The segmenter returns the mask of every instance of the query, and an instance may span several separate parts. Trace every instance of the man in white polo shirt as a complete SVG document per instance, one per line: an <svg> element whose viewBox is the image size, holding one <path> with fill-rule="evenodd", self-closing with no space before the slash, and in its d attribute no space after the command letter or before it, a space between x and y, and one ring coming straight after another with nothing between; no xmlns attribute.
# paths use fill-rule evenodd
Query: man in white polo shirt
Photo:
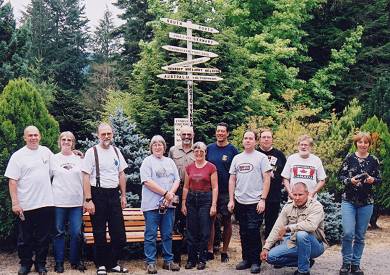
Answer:
<svg viewBox="0 0 390 275"><path fill-rule="evenodd" d="M91 216L96 252L95 263L98 269L96 274L104 275L110 272L127 273L128 270L118 265L118 260L121 250L126 242L126 238L122 213L122 209L126 207L126 182L124 169L128 167L127 163L118 149L111 145L113 138L113 131L111 126L106 123L101 123L98 128L98 132L99 144L87 150L82 165L84 192L84 208ZM108 249L106 237L106 225L108 222L109 233L111 241L111 250Z"/></svg>
<svg viewBox="0 0 390 275"><path fill-rule="evenodd" d="M39 275L43 275L47 274L46 261L50 237L50 232L54 218L54 207L53 196L50 178L49 165L50 159L53 154L47 147L39 145L41 138L39 130L34 126L27 126L24 131L24 139L27 145L14 153L11 157L5 172L5 177L9 178L9 189L12 202L12 211L19 216L18 223L18 238L17 242L18 254L20 261L20 268L17 275L24 275L29 273L33 263L33 253L35 250L35 268Z"/></svg>

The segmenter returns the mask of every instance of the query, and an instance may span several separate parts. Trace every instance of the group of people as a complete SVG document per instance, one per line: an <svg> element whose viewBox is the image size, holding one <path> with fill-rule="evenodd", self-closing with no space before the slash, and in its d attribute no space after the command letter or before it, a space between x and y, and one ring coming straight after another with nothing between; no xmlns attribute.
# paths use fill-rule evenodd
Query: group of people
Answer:
<svg viewBox="0 0 390 275"><path fill-rule="evenodd" d="M250 269L250 273L260 273L262 260L278 268L289 266L298 267L294 274L309 274L315 259L323 253L327 244L324 232L324 210L316 195L325 184L326 174L320 158L311 153L313 139L307 135L299 136L297 144L298 152L286 158L281 151L273 147L273 134L271 129L262 129L259 133L249 130L245 131L242 143L244 151L240 153L228 140L230 127L225 123L218 123L215 134L216 141L208 146L202 142L194 142L194 128L185 126L181 130L181 143L170 148L166 158L167 144L161 135L154 136L149 143L150 155L144 159L140 168L142 187L141 209L145 217L144 250L147 274L157 274L157 235L159 230L162 244L163 270L180 271L182 252L185 244L188 256L185 268L203 270L208 260L214 259L214 243L215 231L223 227L220 257L222 263L229 261L228 249L232 233L232 213L238 221L243 260L236 265L237 270ZM86 211L90 214L95 242L95 262L98 275L103 275L109 272L128 273L127 269L118 264L119 254L126 241L122 210L126 205L126 186L124 170L127 164L119 149L111 145L114 134L110 125L103 123L98 128L99 144L88 149L83 159L74 150L75 138L71 132L60 133L59 141L60 153L55 155L47 148L38 144L41 138L39 130L34 126L27 126L24 132L25 146L12 155L5 173L8 178L13 212L19 216L18 253L20 260L19 275L28 274L33 264L40 275L46 275L46 259L51 232L51 228L55 228L54 241L55 272L64 273L65 224L69 221L71 267L80 270L85 269L80 257L80 233L82 212ZM363 252L365 235L373 208L373 185L381 183L378 160L368 152L372 142L370 134L360 132L352 138L357 151L346 157L339 172L339 180L345 185L342 200L342 223L343 227L341 275L354 274L364 274L360 267L360 260ZM184 235L184 242L172 242L172 234L174 230ZM288 201L280 212L283 187L288 195ZM259 231L264 219L264 247ZM108 224L111 245L107 247L106 224Z"/></svg>

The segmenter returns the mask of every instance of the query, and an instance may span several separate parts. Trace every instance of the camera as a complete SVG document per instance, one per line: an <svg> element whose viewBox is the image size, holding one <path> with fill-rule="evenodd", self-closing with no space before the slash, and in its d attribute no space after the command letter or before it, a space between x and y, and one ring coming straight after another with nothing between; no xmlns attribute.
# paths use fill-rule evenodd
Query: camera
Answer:
<svg viewBox="0 0 390 275"><path fill-rule="evenodd" d="M363 182L368 178L368 174L366 173L363 173L356 175L354 178L359 181Z"/></svg>

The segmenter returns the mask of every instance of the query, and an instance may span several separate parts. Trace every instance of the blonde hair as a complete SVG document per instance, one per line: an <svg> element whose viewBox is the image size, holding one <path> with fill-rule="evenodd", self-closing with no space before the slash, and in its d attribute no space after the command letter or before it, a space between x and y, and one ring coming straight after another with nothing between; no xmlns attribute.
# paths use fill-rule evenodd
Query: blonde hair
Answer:
<svg viewBox="0 0 390 275"><path fill-rule="evenodd" d="M353 137L353 142L356 147L357 147L357 142L363 139L366 139L369 143L370 146L372 144L372 140L371 135L369 132L357 132Z"/></svg>
<svg viewBox="0 0 390 275"><path fill-rule="evenodd" d="M65 131L63 132L59 135L58 142L58 146L60 150L61 148L61 139L65 136L70 136L71 140L72 140L72 144L71 149L74 150L75 148L75 146L76 142L75 137L73 133L69 131Z"/></svg>
<svg viewBox="0 0 390 275"><path fill-rule="evenodd" d="M297 145L299 145L302 141L306 141L305 140L309 142L310 146L313 146L314 145L313 138L312 139L309 135L305 134L300 136L299 136L297 140Z"/></svg>

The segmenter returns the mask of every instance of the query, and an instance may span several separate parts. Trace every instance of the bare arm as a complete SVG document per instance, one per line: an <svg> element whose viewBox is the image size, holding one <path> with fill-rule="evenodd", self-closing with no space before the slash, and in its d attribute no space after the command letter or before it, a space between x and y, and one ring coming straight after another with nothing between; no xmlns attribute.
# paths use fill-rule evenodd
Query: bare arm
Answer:
<svg viewBox="0 0 390 275"><path fill-rule="evenodd" d="M23 209L20 206L17 194L17 181L13 179L9 179L9 191L12 203L12 211L17 215L21 215L19 214L23 213Z"/></svg>
<svg viewBox="0 0 390 275"><path fill-rule="evenodd" d="M212 197L212 203L210 211L210 216L214 216L216 213L216 208L218 196L218 180L217 171L215 171L211 176Z"/></svg>
<svg viewBox="0 0 390 275"><path fill-rule="evenodd" d="M184 187L183 185L182 202L182 208L181 210L184 216L185 215L186 217L187 213L186 202L188 194L189 188L189 178L187 173L185 170Z"/></svg>
<svg viewBox="0 0 390 275"><path fill-rule="evenodd" d="M93 201L86 202L85 200L88 199L92 198L91 192L90 175L84 172L82 172L83 176L83 182L84 200L84 210L87 212L91 215L93 215L95 212L95 207Z"/></svg>
<svg viewBox="0 0 390 275"><path fill-rule="evenodd" d="M119 172L119 186L121 194L121 206L123 210L125 208L127 203L126 196L126 177L124 171L120 171L122 172Z"/></svg>
<svg viewBox="0 0 390 275"><path fill-rule="evenodd" d="M257 205L256 209L258 213L260 213L264 212L265 208L265 199L267 198L269 191L270 187L270 183L271 171L267 171L263 173L262 172L263 182L263 190L260 201L259 202Z"/></svg>
<svg viewBox="0 0 390 275"><path fill-rule="evenodd" d="M229 180L229 197L228 210L231 212L233 212L234 208L234 194L236 183L236 175L231 174Z"/></svg>
<svg viewBox="0 0 390 275"><path fill-rule="evenodd" d="M311 195L312 197L316 194L322 189L325 184L325 180L320 180L317 184L314 190Z"/></svg>
<svg viewBox="0 0 390 275"><path fill-rule="evenodd" d="M283 184L287 193L288 193L288 196L292 199L293 199L292 192L290 186L290 180L286 178L283 178Z"/></svg>

